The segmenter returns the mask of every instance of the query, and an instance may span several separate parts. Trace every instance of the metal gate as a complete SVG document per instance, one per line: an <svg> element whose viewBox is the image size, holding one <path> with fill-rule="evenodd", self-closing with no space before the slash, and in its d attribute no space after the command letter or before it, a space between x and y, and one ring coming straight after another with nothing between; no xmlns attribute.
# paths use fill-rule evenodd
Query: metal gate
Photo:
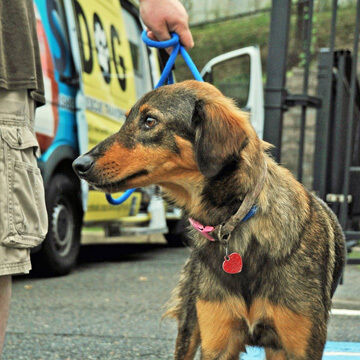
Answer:
<svg viewBox="0 0 360 360"><path fill-rule="evenodd" d="M267 69L267 80L265 90L265 116L264 139L275 145L273 156L279 163L281 159L281 146L283 122L283 113L291 107L296 106L301 106L301 120L297 177L301 182L303 177L303 166L305 131L307 108L312 107L317 109L313 179L313 189L322 199L326 201L337 215L345 233L348 246L355 244L360 238L360 100L359 83L357 73L358 50L360 17L360 0L357 0L356 11L356 24L354 30L354 42L352 51L334 50L338 7L338 0L332 0L332 17L328 48L321 49L318 55L318 87L316 96L308 96L310 57L310 48L312 32L314 0L300 0L306 13L303 29L303 46L305 57L302 94L290 94L286 88L286 68L288 53L291 8L292 0L273 0Z"/></svg>

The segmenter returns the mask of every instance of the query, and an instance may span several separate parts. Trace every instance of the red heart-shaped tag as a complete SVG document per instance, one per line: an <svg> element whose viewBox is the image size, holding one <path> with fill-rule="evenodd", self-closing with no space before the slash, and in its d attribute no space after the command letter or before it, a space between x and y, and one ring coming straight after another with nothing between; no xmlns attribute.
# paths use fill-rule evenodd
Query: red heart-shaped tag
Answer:
<svg viewBox="0 0 360 360"><path fill-rule="evenodd" d="M225 259L223 263L222 267L225 272L229 274L235 274L241 272L242 268L243 265L241 255L235 252L227 256L225 256Z"/></svg>

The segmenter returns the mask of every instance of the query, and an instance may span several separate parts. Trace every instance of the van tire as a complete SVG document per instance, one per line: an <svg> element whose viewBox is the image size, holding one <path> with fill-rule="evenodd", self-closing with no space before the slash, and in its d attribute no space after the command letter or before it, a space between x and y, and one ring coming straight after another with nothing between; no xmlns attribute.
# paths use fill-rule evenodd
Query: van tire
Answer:
<svg viewBox="0 0 360 360"><path fill-rule="evenodd" d="M46 190L46 201L49 223L48 233L42 245L40 250L32 255L33 269L36 274L47 276L59 276L68 274L75 267L80 248L82 220L83 216L80 195L80 188L76 179L65 174L57 173L49 182Z"/></svg>

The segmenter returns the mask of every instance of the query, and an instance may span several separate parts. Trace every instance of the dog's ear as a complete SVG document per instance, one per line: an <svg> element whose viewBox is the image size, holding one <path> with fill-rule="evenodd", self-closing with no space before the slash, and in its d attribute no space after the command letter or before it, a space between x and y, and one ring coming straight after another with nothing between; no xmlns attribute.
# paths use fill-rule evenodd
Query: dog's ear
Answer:
<svg viewBox="0 0 360 360"><path fill-rule="evenodd" d="M208 178L216 176L225 165L229 162L239 158L240 152L247 144L249 140L246 129L246 120L243 113L237 108L230 99L223 97L217 99L205 100L202 99L196 100L192 120L192 126L195 131L195 155L198 166L201 172Z"/></svg>

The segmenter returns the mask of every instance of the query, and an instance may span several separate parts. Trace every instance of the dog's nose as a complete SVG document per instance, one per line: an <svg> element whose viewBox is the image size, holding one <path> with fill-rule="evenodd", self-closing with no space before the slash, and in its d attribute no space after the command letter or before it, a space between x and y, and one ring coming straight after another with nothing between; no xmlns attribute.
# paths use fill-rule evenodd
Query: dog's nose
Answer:
<svg viewBox="0 0 360 360"><path fill-rule="evenodd" d="M72 164L74 171L80 175L85 175L89 170L92 166L94 162L94 159L89 155L85 155L77 158Z"/></svg>

